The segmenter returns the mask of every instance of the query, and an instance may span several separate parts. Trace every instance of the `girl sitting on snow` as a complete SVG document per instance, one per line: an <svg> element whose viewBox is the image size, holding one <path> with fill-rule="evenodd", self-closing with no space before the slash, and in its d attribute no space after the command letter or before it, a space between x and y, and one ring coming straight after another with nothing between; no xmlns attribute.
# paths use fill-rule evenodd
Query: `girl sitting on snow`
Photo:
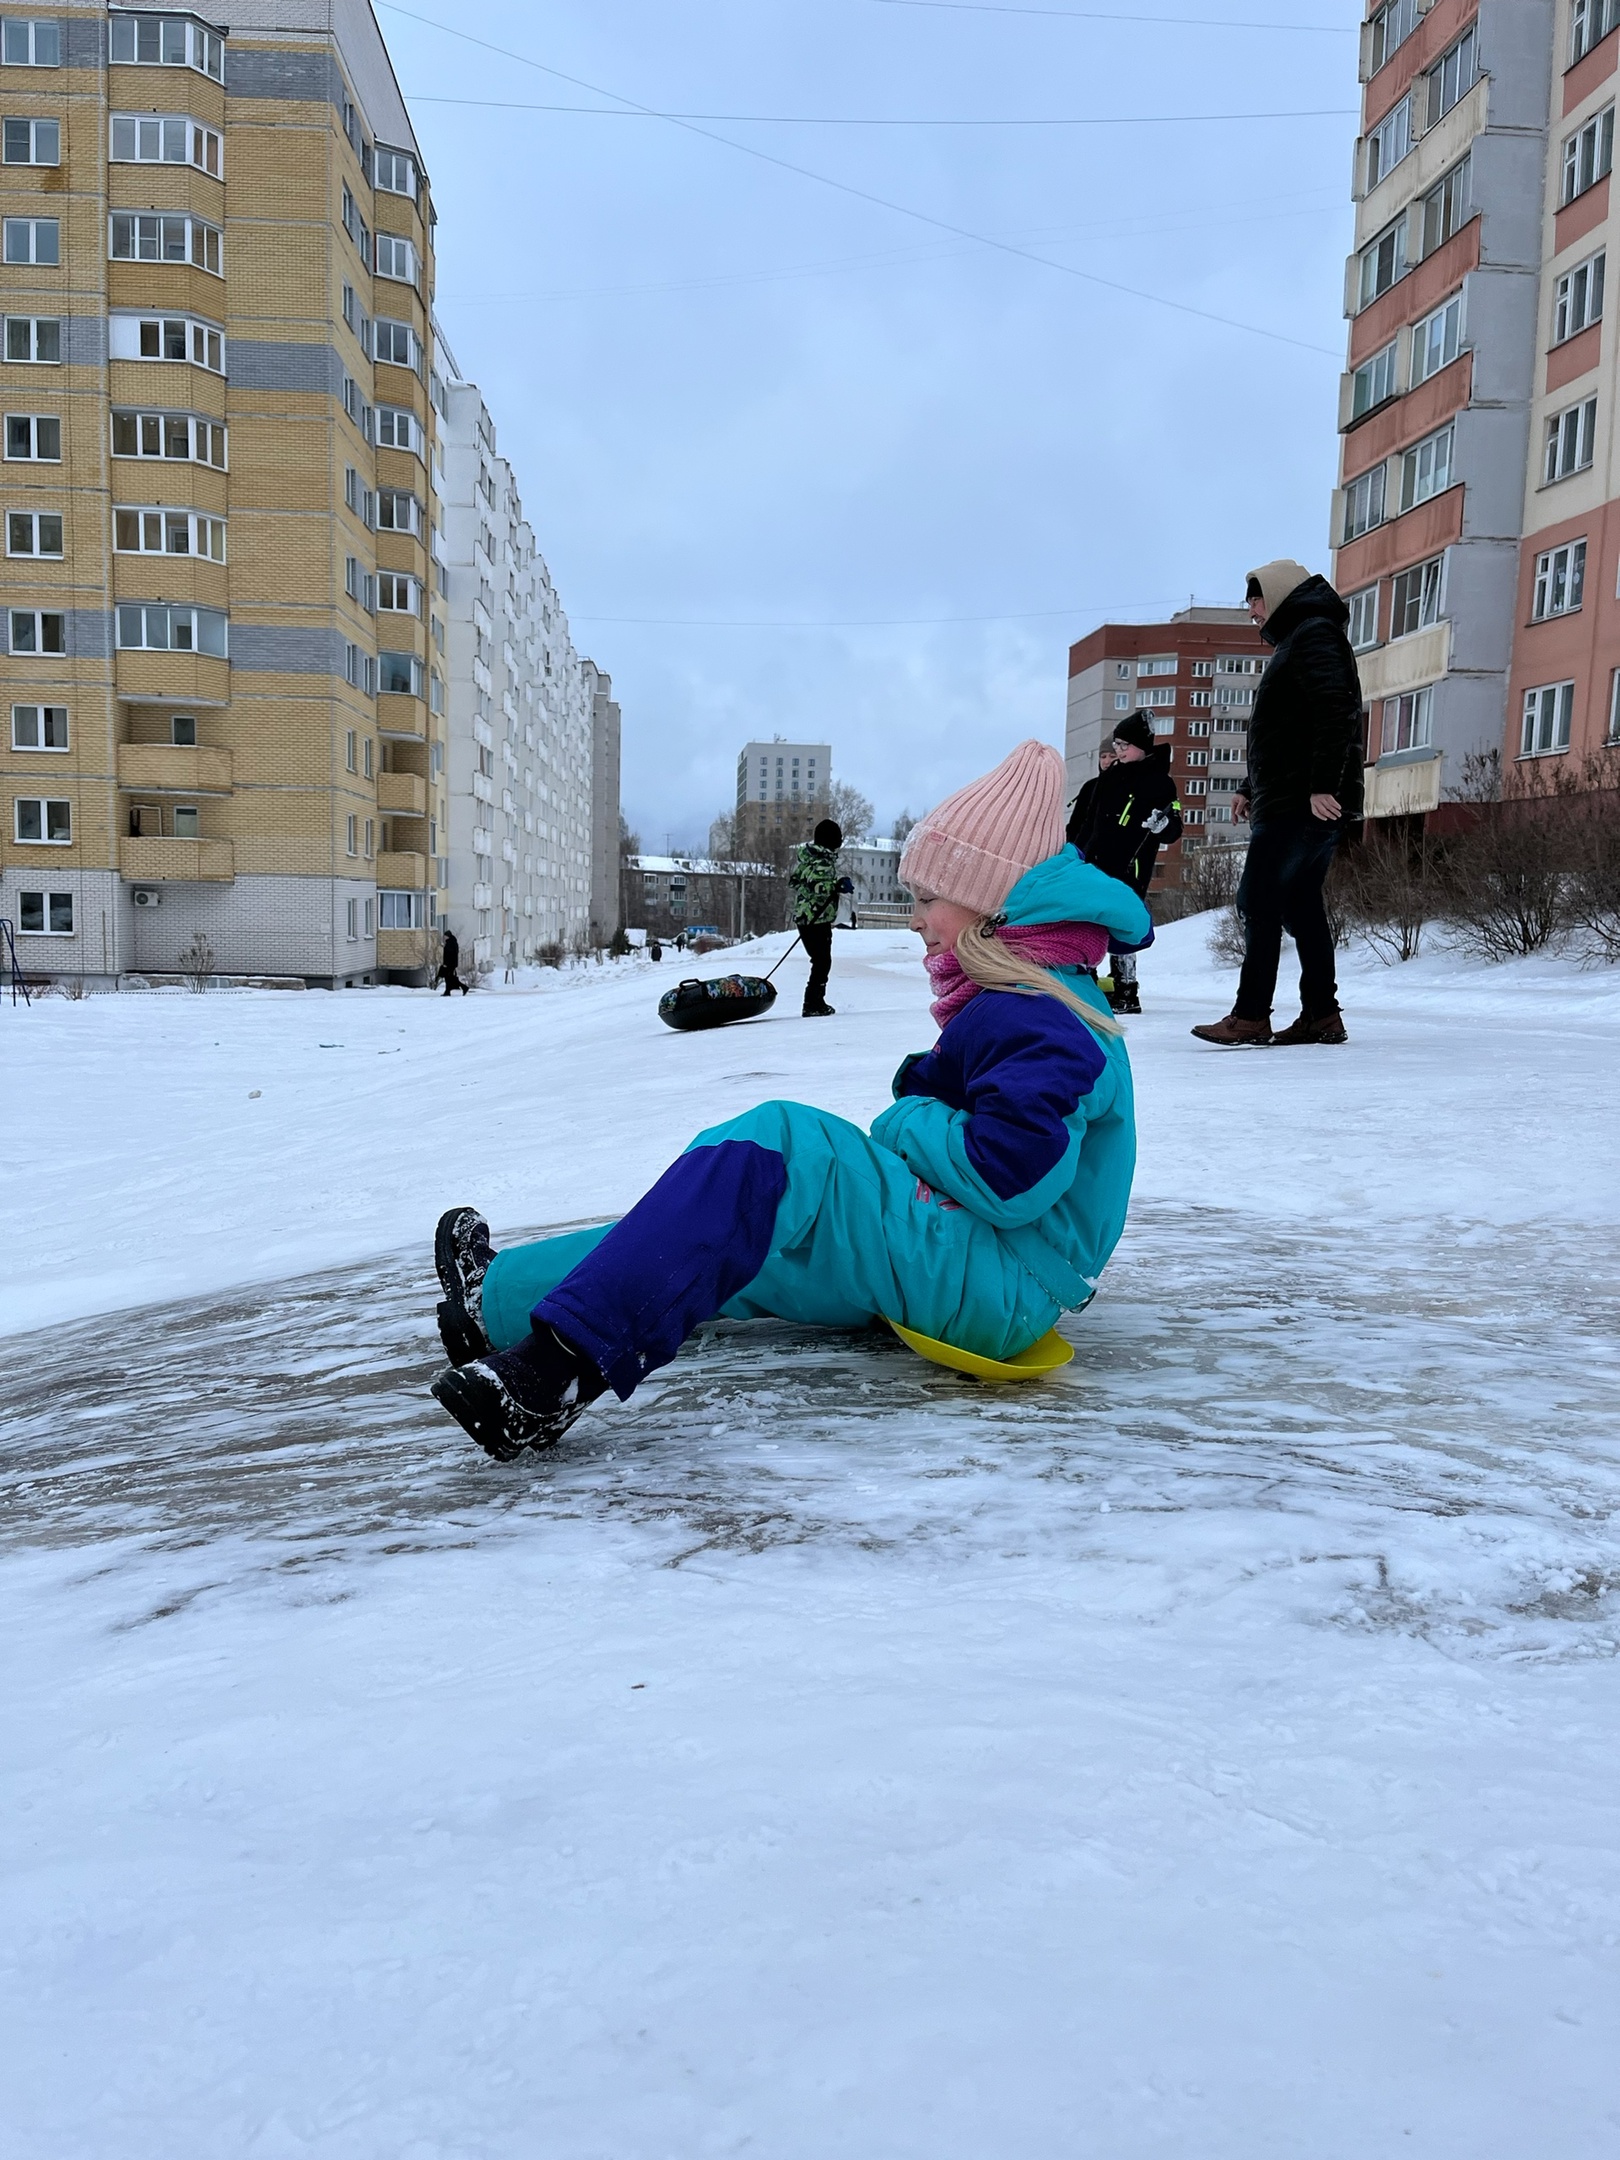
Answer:
<svg viewBox="0 0 1620 2160"><path fill-rule="evenodd" d="M1118 1026L1089 976L1109 946L1146 940L1149 913L1131 888L1085 863L1063 838L1064 764L1055 749L1031 740L917 824L906 841L899 875L912 894L941 1034L933 1050L907 1058L870 1133L817 1108L776 1100L701 1134L621 1221L494 1252L486 1224L471 1207L447 1212L436 1234L440 1329L453 1364L433 1382L433 1395L485 1450L501 1461L552 1443L607 1386L623 1400L706 1319L767 1317L849 1329L883 1317L962 1349L1006 1361L1042 1338L1061 1311L1086 1305L1123 1228L1135 1157L1131 1077Z"/></svg>

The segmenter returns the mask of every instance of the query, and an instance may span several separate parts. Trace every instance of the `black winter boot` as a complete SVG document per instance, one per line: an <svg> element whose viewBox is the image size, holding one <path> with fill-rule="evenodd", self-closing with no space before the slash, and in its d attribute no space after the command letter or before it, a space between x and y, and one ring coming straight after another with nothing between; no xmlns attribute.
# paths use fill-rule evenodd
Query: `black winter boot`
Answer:
<svg viewBox="0 0 1620 2160"><path fill-rule="evenodd" d="M551 1328L543 1325L517 1346L446 1370L432 1383L431 1394L493 1459L507 1463L526 1451L552 1445L607 1385L592 1363Z"/></svg>
<svg viewBox="0 0 1620 2160"><path fill-rule="evenodd" d="M491 1353L491 1346L481 1318L481 1284L495 1255L486 1221L471 1206L449 1210L440 1218L435 1235L435 1268L445 1295L436 1312L444 1349L454 1365L462 1365Z"/></svg>
<svg viewBox="0 0 1620 2160"><path fill-rule="evenodd" d="M1115 995L1110 1001L1115 1012L1126 1014L1141 1014L1141 1009L1138 983L1133 979L1118 983Z"/></svg>

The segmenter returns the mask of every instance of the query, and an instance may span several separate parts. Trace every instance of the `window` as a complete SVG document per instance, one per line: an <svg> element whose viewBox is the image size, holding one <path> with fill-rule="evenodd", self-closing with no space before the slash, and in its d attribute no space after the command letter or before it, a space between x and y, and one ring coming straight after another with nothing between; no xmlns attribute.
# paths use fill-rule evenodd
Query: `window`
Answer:
<svg viewBox="0 0 1620 2160"><path fill-rule="evenodd" d="M1185 754L1186 764L1192 768L1198 768L1207 767L1209 760L1209 751L1202 749L1188 750Z"/></svg>
<svg viewBox="0 0 1620 2160"><path fill-rule="evenodd" d="M55 365L61 362L61 321L57 318L18 317L6 317L4 328L4 351L6 361Z"/></svg>
<svg viewBox="0 0 1620 2160"><path fill-rule="evenodd" d="M3 254L5 263L56 267L60 261L59 221L55 219L8 218L3 220Z"/></svg>
<svg viewBox="0 0 1620 2160"><path fill-rule="evenodd" d="M1593 461L1597 400L1594 396L1547 420L1544 450L1544 484L1551 484L1591 465Z"/></svg>
<svg viewBox="0 0 1620 2160"><path fill-rule="evenodd" d="M1404 453L1402 458L1400 507L1403 513L1450 487L1454 429L1449 424Z"/></svg>
<svg viewBox="0 0 1620 2160"><path fill-rule="evenodd" d="M1602 318L1606 255L1601 251L1561 276L1556 280L1552 340L1556 346Z"/></svg>
<svg viewBox="0 0 1620 2160"><path fill-rule="evenodd" d="M355 468L347 467L345 474L345 499L347 508L361 519L370 530L376 526L376 504L372 491L362 485L359 474Z"/></svg>
<svg viewBox="0 0 1620 2160"><path fill-rule="evenodd" d="M1425 259L1454 235L1471 215L1471 166L1469 157L1464 157L1421 202L1421 259Z"/></svg>
<svg viewBox="0 0 1620 2160"><path fill-rule="evenodd" d="M1214 674L1214 663L1210 659L1193 662L1191 672L1194 678L1208 678Z"/></svg>
<svg viewBox="0 0 1620 2160"><path fill-rule="evenodd" d="M1612 164L1615 107L1611 104L1564 141L1560 201L1565 205L1592 187L1610 171Z"/></svg>
<svg viewBox="0 0 1620 2160"><path fill-rule="evenodd" d="M358 383L345 373L343 380L342 400L346 414L360 431L365 440L371 441L373 434L373 411L365 400Z"/></svg>
<svg viewBox="0 0 1620 2160"><path fill-rule="evenodd" d="M1620 19L1620 0L1573 0L1571 28L1571 66L1612 30Z"/></svg>
<svg viewBox="0 0 1620 2160"><path fill-rule="evenodd" d="M1346 485L1345 492L1343 539L1348 542L1383 522L1385 513L1386 467L1380 463Z"/></svg>
<svg viewBox="0 0 1620 2160"><path fill-rule="evenodd" d="M57 166L60 162L60 124L58 120L6 117L3 122L3 162L7 165Z"/></svg>
<svg viewBox="0 0 1620 2160"><path fill-rule="evenodd" d="M1382 714L1380 756L1430 746L1432 723L1432 685L1416 691L1384 700Z"/></svg>
<svg viewBox="0 0 1620 2160"><path fill-rule="evenodd" d="M1132 701L1130 694L1126 692L1115 692L1113 702L1115 711L1127 712L1131 709Z"/></svg>
<svg viewBox="0 0 1620 2160"><path fill-rule="evenodd" d="M364 822L364 857L369 860L373 858L375 851L375 821L368 817Z"/></svg>
<svg viewBox="0 0 1620 2160"><path fill-rule="evenodd" d="M1190 736L1197 737L1207 737L1210 733L1210 723L1207 719L1189 722L1187 731Z"/></svg>
<svg viewBox="0 0 1620 2160"><path fill-rule="evenodd" d="M1225 707L1248 708L1252 703L1254 693L1250 690L1234 688L1220 688L1216 694L1217 706Z"/></svg>
<svg viewBox="0 0 1620 2160"><path fill-rule="evenodd" d="M1229 675L1254 676L1262 672L1263 663L1260 659L1252 657L1226 657L1217 662L1217 672Z"/></svg>
<svg viewBox="0 0 1620 2160"><path fill-rule="evenodd" d="M60 513L10 511L6 517L6 549L8 555L62 558L63 553L63 519Z"/></svg>
<svg viewBox="0 0 1620 2160"><path fill-rule="evenodd" d="M375 243L376 275L414 284L416 276L415 248L409 240L392 235L378 234Z"/></svg>
<svg viewBox="0 0 1620 2160"><path fill-rule="evenodd" d="M1393 341L1355 371L1353 383L1352 418L1357 419L1396 394L1395 370L1397 346Z"/></svg>
<svg viewBox="0 0 1620 2160"><path fill-rule="evenodd" d="M346 558L345 590L348 596L369 613L376 611L376 583L372 574L364 571L357 558L350 556Z"/></svg>
<svg viewBox="0 0 1620 2160"><path fill-rule="evenodd" d="M376 520L378 529L408 533L419 533L421 528L420 505L414 495L402 490L379 489L376 499Z"/></svg>
<svg viewBox="0 0 1620 2160"><path fill-rule="evenodd" d="M192 461L223 470L227 467L226 424L187 413L114 411L111 418L113 456Z"/></svg>
<svg viewBox="0 0 1620 2160"><path fill-rule="evenodd" d="M378 146L375 155L375 187L380 190L413 198L417 195L417 177L413 159L405 152L388 150Z"/></svg>
<svg viewBox="0 0 1620 2160"><path fill-rule="evenodd" d="M1428 72L1427 126L1432 127L1459 102L1472 86L1478 76L1478 51L1477 24L1471 24L1462 36Z"/></svg>
<svg viewBox="0 0 1620 2160"><path fill-rule="evenodd" d="M45 415L9 414L5 416L5 453L7 460L57 462L61 461L61 422L57 417Z"/></svg>
<svg viewBox="0 0 1620 2160"><path fill-rule="evenodd" d="M1611 674L1611 690L1609 704L1607 742L1611 743L1620 742L1620 668Z"/></svg>
<svg viewBox="0 0 1620 2160"><path fill-rule="evenodd" d="M113 260L188 263L222 276L222 236L219 228L195 217L180 214L113 212L110 221L110 253Z"/></svg>
<svg viewBox="0 0 1620 2160"><path fill-rule="evenodd" d="M172 814L172 837L179 839L196 839L200 837L200 812L196 806L175 805Z"/></svg>
<svg viewBox="0 0 1620 2160"><path fill-rule="evenodd" d="M60 65L60 27L57 21L47 21L6 18L3 24L3 42L0 46L0 57L7 66L55 67Z"/></svg>
<svg viewBox="0 0 1620 2160"><path fill-rule="evenodd" d="M182 715L174 715L171 720L171 742L174 747L197 747L196 719L192 716Z"/></svg>
<svg viewBox="0 0 1620 2160"><path fill-rule="evenodd" d="M378 682L379 694L409 695L419 697L422 693L422 663L411 654L381 650L378 655Z"/></svg>
<svg viewBox="0 0 1620 2160"><path fill-rule="evenodd" d="M379 317L374 324L374 357L378 362L406 367L420 372L422 346L414 329L407 323Z"/></svg>
<svg viewBox="0 0 1620 2160"><path fill-rule="evenodd" d="M110 122L110 155L113 162L188 164L215 177L222 177L222 147L220 134L184 115L158 116L114 114Z"/></svg>
<svg viewBox="0 0 1620 2160"><path fill-rule="evenodd" d="M1190 692L1188 703L1193 707L1197 708L1210 707L1213 702L1213 692L1208 690Z"/></svg>
<svg viewBox="0 0 1620 2160"><path fill-rule="evenodd" d="M1537 557L1533 592L1532 619L1537 621L1579 610L1582 604L1587 543L1583 538L1542 553Z"/></svg>
<svg viewBox="0 0 1620 2160"><path fill-rule="evenodd" d="M351 641L345 648L345 678L348 683L368 696L375 695L375 662L373 657Z"/></svg>
<svg viewBox="0 0 1620 2160"><path fill-rule="evenodd" d="M185 316L148 317L114 314L109 319L109 355L114 358L190 363L221 374L225 371L224 337L218 327L201 319Z"/></svg>
<svg viewBox="0 0 1620 2160"><path fill-rule="evenodd" d="M1409 94L1366 136L1365 189L1368 193L1405 157L1412 146L1411 99Z"/></svg>
<svg viewBox="0 0 1620 2160"><path fill-rule="evenodd" d="M17 798L14 805L14 837L19 844L71 845L71 806L68 800Z"/></svg>
<svg viewBox="0 0 1620 2160"><path fill-rule="evenodd" d="M1458 293L1414 326L1412 336L1412 358L1411 379L1414 388L1457 358L1460 347L1462 295Z"/></svg>
<svg viewBox="0 0 1620 2160"><path fill-rule="evenodd" d="M345 767L348 772L353 773L357 772L357 732L350 728L345 735Z"/></svg>
<svg viewBox="0 0 1620 2160"><path fill-rule="evenodd" d="M346 933L348 941L357 942L359 937L359 924L360 904L357 898L349 898L346 903ZM348 852L354 853L352 843ZM351 828L354 822L350 819Z"/></svg>
<svg viewBox="0 0 1620 2160"><path fill-rule="evenodd" d="M346 182L342 187L341 218L345 229L358 251L364 264L371 268L370 231L359 214L355 199Z"/></svg>
<svg viewBox="0 0 1620 2160"><path fill-rule="evenodd" d="M381 930L423 928L425 922L424 895L417 891L385 890L378 891L379 915L379 926Z"/></svg>
<svg viewBox="0 0 1620 2160"><path fill-rule="evenodd" d="M1172 676L1176 673L1178 662L1175 656L1167 656L1143 659L1139 661L1137 671L1139 677Z"/></svg>
<svg viewBox="0 0 1620 2160"><path fill-rule="evenodd" d="M1137 703L1141 708L1159 708L1174 707L1176 694L1173 687L1146 689L1139 692Z"/></svg>
<svg viewBox="0 0 1620 2160"><path fill-rule="evenodd" d="M1416 26L1418 18L1418 0L1388 0L1388 4L1377 9L1370 18L1368 28L1367 72L1369 76L1377 72Z"/></svg>
<svg viewBox="0 0 1620 2160"><path fill-rule="evenodd" d="M41 934L60 936L74 934L74 896L70 893L25 892L19 894L18 934L29 935Z"/></svg>
<svg viewBox="0 0 1620 2160"><path fill-rule="evenodd" d="M9 650L13 656L37 654L62 655L66 653L65 616L62 612L10 609L8 613L9 623Z"/></svg>
<svg viewBox="0 0 1620 2160"><path fill-rule="evenodd" d="M195 556L218 562L225 562L225 520L187 511L117 507L114 511L114 546L118 552Z"/></svg>
<svg viewBox="0 0 1620 2160"><path fill-rule="evenodd" d="M346 819L346 854L355 858L358 854L358 816L350 813ZM349 743L353 744L353 735L351 734Z"/></svg>
<svg viewBox="0 0 1620 2160"><path fill-rule="evenodd" d="M68 712L66 707L17 704L11 707L11 746L14 751L38 751L65 752L69 746Z"/></svg>
<svg viewBox="0 0 1620 2160"><path fill-rule="evenodd" d="M223 42L218 34L199 23L182 18L141 15L114 15L110 24L109 58L116 64L188 66L217 80L223 81Z"/></svg>
<svg viewBox="0 0 1620 2160"><path fill-rule="evenodd" d="M1393 580L1389 636L1393 640L1432 626L1439 619L1444 557L1439 556L1401 572Z"/></svg>
<svg viewBox="0 0 1620 2160"><path fill-rule="evenodd" d="M380 405L376 410L377 441L379 445L413 452L420 456L425 448L422 424L409 409Z"/></svg>
<svg viewBox="0 0 1620 2160"><path fill-rule="evenodd" d="M227 618L224 611L159 604L120 604L115 611L117 644L120 650L189 651L222 658L227 656Z"/></svg>
<svg viewBox="0 0 1620 2160"><path fill-rule="evenodd" d="M364 740L362 748L362 775L369 780L373 777L373 743L369 737Z"/></svg>
<svg viewBox="0 0 1620 2160"><path fill-rule="evenodd" d="M1378 643L1378 607L1379 587L1375 584L1348 595L1347 604L1349 609L1348 636L1353 649L1362 651Z"/></svg>
<svg viewBox="0 0 1620 2160"><path fill-rule="evenodd" d="M418 581L411 577L382 572L377 578L377 605L379 610L420 615L422 589Z"/></svg>
<svg viewBox="0 0 1620 2160"><path fill-rule="evenodd" d="M1527 689L1524 698L1520 755L1526 757L1558 753L1567 750L1570 742L1574 693L1573 680Z"/></svg>
<svg viewBox="0 0 1620 2160"><path fill-rule="evenodd" d="M1407 217L1403 216L1390 226L1361 252L1359 278L1359 307L1364 308L1392 286L1407 271Z"/></svg>

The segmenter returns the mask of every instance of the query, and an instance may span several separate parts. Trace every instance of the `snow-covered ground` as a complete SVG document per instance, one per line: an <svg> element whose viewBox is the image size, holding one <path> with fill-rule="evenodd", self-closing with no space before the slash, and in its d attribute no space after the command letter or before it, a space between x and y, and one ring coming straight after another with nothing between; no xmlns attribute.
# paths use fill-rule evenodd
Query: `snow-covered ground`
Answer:
<svg viewBox="0 0 1620 2160"><path fill-rule="evenodd" d="M7 1343L4 1805L0 2147L67 2160L319 2155L351 2160L648 2160L714 2154L1226 2160L1605 2156L1620 2148L1620 1861L1613 1836L1619 1607L1614 1105L1620 980L1558 964L1347 963L1345 1050L1218 1054L1186 1034L1231 999L1189 923L1148 956L1133 1046L1143 1150L1133 1222L1062 1377L1034 1391L979 1391L876 1339L722 1325L627 1405L585 1418L555 1455L504 1472L484 1463L423 1394L435 1361L427 1239L441 1206L473 1198L506 1227L595 1217L626 1205L697 1127L774 1093L869 1118L901 1053L931 1038L913 939L839 935L832 1023L797 1022L798 956L770 1019L702 1038L670 1035L651 1010L679 969L638 962L448 1003L409 993L132 997L0 1011L7 1252Z"/></svg>

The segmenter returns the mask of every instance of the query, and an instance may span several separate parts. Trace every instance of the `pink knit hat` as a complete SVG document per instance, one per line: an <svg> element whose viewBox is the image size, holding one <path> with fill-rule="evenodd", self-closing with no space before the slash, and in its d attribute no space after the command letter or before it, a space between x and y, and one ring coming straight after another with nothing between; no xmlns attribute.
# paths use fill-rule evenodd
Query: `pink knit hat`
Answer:
<svg viewBox="0 0 1620 2160"><path fill-rule="evenodd" d="M1064 846L1065 763L1054 747L1029 738L1017 746L994 770L950 796L911 830L902 853L899 878L907 888L981 910L986 916L998 912L1020 877Z"/></svg>

